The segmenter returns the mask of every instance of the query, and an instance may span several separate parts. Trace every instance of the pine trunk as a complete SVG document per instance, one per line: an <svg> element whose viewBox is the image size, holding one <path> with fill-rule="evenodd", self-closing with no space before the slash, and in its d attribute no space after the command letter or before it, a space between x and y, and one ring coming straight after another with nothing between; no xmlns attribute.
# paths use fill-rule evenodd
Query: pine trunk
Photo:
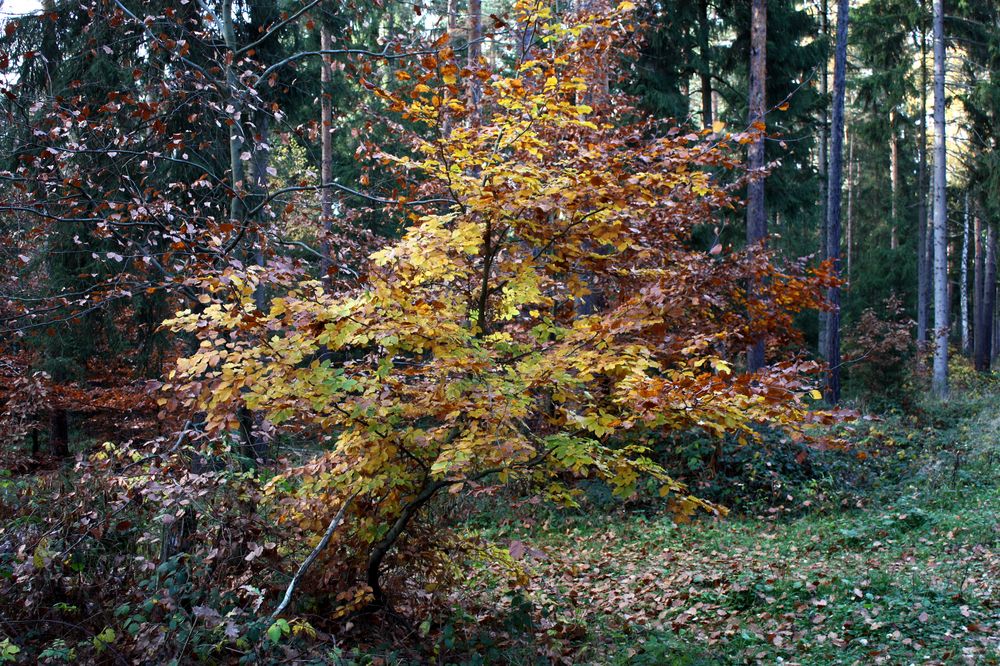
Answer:
<svg viewBox="0 0 1000 666"><path fill-rule="evenodd" d="M836 274L840 273L842 157L845 125L844 117L849 11L849 0L838 0L837 35L835 56L828 193L827 240L827 258L831 260ZM827 331L826 335L827 349L826 357L829 367L825 398L832 404L839 403L841 390L840 371L840 292L838 287L830 287L827 296L832 308L827 317Z"/></svg>

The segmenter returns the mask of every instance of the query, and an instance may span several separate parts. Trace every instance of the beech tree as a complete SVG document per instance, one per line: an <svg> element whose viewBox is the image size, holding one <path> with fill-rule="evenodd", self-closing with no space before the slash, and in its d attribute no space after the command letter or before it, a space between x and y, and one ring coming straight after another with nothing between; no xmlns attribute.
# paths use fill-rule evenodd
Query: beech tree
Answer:
<svg viewBox="0 0 1000 666"><path fill-rule="evenodd" d="M610 74L606 55L622 45L634 6L625 1L615 11L593 9L556 21L550 7L518 3L516 24L537 29L536 44L510 71L465 68L446 41L397 78L413 83L397 93L376 89L415 130L409 154L378 153L381 164L418 179L423 205L413 211L403 238L372 255L372 269L362 287L334 294L315 281L289 281L265 310L252 297L267 273L254 266L205 274L198 284L212 299L202 311L181 311L167 325L200 337L198 352L180 360L165 386L188 410L204 411L209 432L231 430L241 400L280 427L330 434L333 448L273 481L269 494L280 523L305 542L315 541L352 497L341 527L329 536L320 579L346 600L340 612L390 602L388 579L397 583L405 572L440 578L449 537L419 521L428 504L519 477L540 484L550 499L573 504L577 492L564 479L593 475L627 498L649 478L680 514L719 509L692 496L646 455L657 433L697 428L719 437L755 438L761 424L783 427L801 438L808 402L820 396L808 383L815 364L799 361L777 363L754 375L733 375L724 351L766 337L776 344L795 338L790 317L804 307L816 307L829 276L777 269L761 249L746 254L689 245L693 230L733 204L727 183L713 172L735 168L734 145L754 142L758 133L690 133L652 123L624 123L624 100L597 96L599 106L579 103ZM474 109L458 93L461 78L483 81L482 107ZM573 303L599 289L591 313L579 315ZM750 294L742 287L752 275L759 286ZM748 325L740 311L744 306L753 314ZM479 126L461 122L475 113ZM448 115L450 132L439 131Z"/></svg>

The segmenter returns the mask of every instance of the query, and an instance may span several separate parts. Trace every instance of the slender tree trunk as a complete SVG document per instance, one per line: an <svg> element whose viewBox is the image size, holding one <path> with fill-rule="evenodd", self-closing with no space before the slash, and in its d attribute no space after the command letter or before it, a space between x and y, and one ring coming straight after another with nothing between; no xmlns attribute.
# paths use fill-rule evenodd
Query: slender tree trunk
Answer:
<svg viewBox="0 0 1000 666"><path fill-rule="evenodd" d="M235 67L238 48L233 15L233 0L222 0L222 33L228 56L225 72L229 105L232 109L229 131L230 164L233 193L230 205L230 221L237 229L251 224L247 202L247 196L255 204L263 200L267 185L267 170L268 162L266 113L259 114L259 132L256 137L250 134L247 115L252 111L242 104ZM237 418L240 423L240 432L243 443L243 452L248 458L255 459L258 446L254 439L253 416L245 407L240 407ZM252 261L263 266L263 233L259 230L254 244ZM266 285L260 284L254 291L255 304L260 311L266 308ZM244 159L245 153L249 154L252 182L248 181ZM262 209L257 215L265 214Z"/></svg>
<svg viewBox="0 0 1000 666"><path fill-rule="evenodd" d="M764 124L766 106L765 90L766 76L766 23L767 5L766 0L752 0L750 69L749 90L749 124ZM765 166L765 137L761 134L750 146L748 158L751 179L747 187L747 243L751 246L764 242L767 234L767 221L765 209L765 180L762 172ZM747 352L747 365L751 372L759 370L765 363L765 342L763 338L754 342ZM751 285L751 289L755 289L756 285Z"/></svg>
<svg viewBox="0 0 1000 666"><path fill-rule="evenodd" d="M321 183L326 186L330 184L333 176L332 171L333 152L332 135L332 83L333 75L331 56L323 56L321 60L321 107L320 111L321 149ZM321 278L327 282L332 278L333 254L330 237L333 221L333 191L328 186L321 189L321 224L327 235L324 239L322 247ZM332 50L332 41L330 31L324 20L321 20L320 32L321 50Z"/></svg>
<svg viewBox="0 0 1000 666"><path fill-rule="evenodd" d="M933 386L935 396L945 398L948 394L948 356L949 304L947 298L947 261L946 170L947 164L945 128L945 51L943 18L944 14L943 0L933 0L934 83L934 197L933 204L934 242L934 343Z"/></svg>
<svg viewBox="0 0 1000 666"><path fill-rule="evenodd" d="M1000 354L1000 309L994 307L993 318L993 337L991 349L991 362L994 367Z"/></svg>
<svg viewBox="0 0 1000 666"><path fill-rule="evenodd" d="M973 362L976 369L980 369L980 360L984 351L983 324L985 313L983 306L984 294L984 279L985 257L981 219L976 214L973 221L973 313L972 318L973 344Z"/></svg>
<svg viewBox="0 0 1000 666"><path fill-rule="evenodd" d="M828 49L824 49L823 61L820 80L820 91L822 98L822 103L820 115L820 140L818 148L818 162L820 206L822 217L820 224L820 257L827 258L827 215L828 195L827 191L828 167L829 122L826 98L829 92L828 83ZM825 357L827 349L827 312L820 310L819 315L818 347L820 355ZM820 7L820 38L825 42L828 35L828 0L821 0Z"/></svg>
<svg viewBox="0 0 1000 666"><path fill-rule="evenodd" d="M404 506L399 516L381 541L374 545L369 555L366 574L366 582L372 591L373 599L373 606L377 608L386 608L388 601L381 585L382 565L386 556L407 527L412 519L433 497L440 489L446 487L447 483L438 481L428 483L417 496Z"/></svg>
<svg viewBox="0 0 1000 666"><path fill-rule="evenodd" d="M708 16L708 0L699 0L699 55L700 59L699 70L701 86L702 116L703 127L707 129L711 128L713 124L713 109L709 46L710 42L710 26Z"/></svg>
<svg viewBox="0 0 1000 666"><path fill-rule="evenodd" d="M849 12L849 0L838 0L837 33L834 74L828 194L829 198L827 228L828 236L827 240L828 258L832 260L835 273L839 275L840 269L842 162L845 123L844 118ZM825 398L832 404L839 403L841 390L840 371L840 292L838 286L828 289L828 299L833 308L827 317L827 359L829 367Z"/></svg>
<svg viewBox="0 0 1000 666"><path fill-rule="evenodd" d="M997 228L995 224L989 224L987 231L986 261L984 283L984 337L986 341L984 357L984 371L989 371L991 367L991 362L994 355L993 345L994 341L994 328L997 297Z"/></svg>
<svg viewBox="0 0 1000 666"><path fill-rule="evenodd" d="M257 227L257 233L253 251L254 262L262 268L265 264L265 238L264 227L268 211L265 203L270 180L268 170L270 165L269 116L264 112L255 112L256 120L255 127L257 134L249 136L252 159L253 209L257 210L253 217ZM261 280L254 292L254 300L258 311L265 311L268 305L267 283Z"/></svg>
<svg viewBox="0 0 1000 666"><path fill-rule="evenodd" d="M848 199L846 225L846 273L847 281L850 282L852 266L853 238L853 223L854 179L857 171L853 156L854 136L848 132L848 154L847 177L847 191Z"/></svg>
<svg viewBox="0 0 1000 666"><path fill-rule="evenodd" d="M897 125L897 113L894 108L890 113L890 126L891 136L890 141L891 217L890 240L890 249L894 250L898 249L898 225L899 203L899 147Z"/></svg>
<svg viewBox="0 0 1000 666"><path fill-rule="evenodd" d="M67 457L69 454L68 441L69 443L68 419L67 411L61 407L53 407L50 412L49 427L49 448L52 454L59 457Z"/></svg>
<svg viewBox="0 0 1000 666"><path fill-rule="evenodd" d="M269 120L268 113L255 113L256 120L254 124L257 134L250 136L251 164L251 174L253 189L253 209L259 209L254 215L257 231L253 249L253 261L262 268L265 264L265 236L263 227L266 222L267 208L264 204L269 184L268 169L270 165L269 130ZM267 459L267 443L262 435L263 431L260 427L264 418L261 413L255 413L241 405L238 416L244 458L251 460ZM262 280L254 289L254 302L258 312L266 312L269 308L268 284Z"/></svg>
<svg viewBox="0 0 1000 666"><path fill-rule="evenodd" d="M946 283L947 285L947 296L946 301L949 305L946 322L948 327L949 335L949 344L951 341L951 335L954 329L953 314L951 310L951 304L955 302L955 294L957 282L950 279L951 269L955 262L952 261L956 253L953 241L949 240L947 244L946 257L946 267L948 278Z"/></svg>
<svg viewBox="0 0 1000 666"><path fill-rule="evenodd" d="M927 158L926 153L927 133L926 129L927 101L926 31L924 18L925 12L925 0L921 0L920 43L920 107L919 130L917 142L918 158L917 180L918 186L918 246L917 250L918 274L917 325L917 346L923 346L927 341L928 309L930 298L930 273L927 258L929 254L927 202Z"/></svg>
<svg viewBox="0 0 1000 666"><path fill-rule="evenodd" d="M482 50L482 31L481 0L468 0L468 68L474 73L470 77L470 120L474 126L479 124L479 109L482 92L480 79L474 74L480 69L480 61Z"/></svg>
<svg viewBox="0 0 1000 666"><path fill-rule="evenodd" d="M993 328L994 334L992 348L991 363L995 365L1000 355L1000 310L995 309L993 320Z"/></svg>
<svg viewBox="0 0 1000 666"><path fill-rule="evenodd" d="M969 316L968 269L969 257L970 229L968 191L966 192L964 203L963 230L960 275L960 319L962 352L966 355L970 355Z"/></svg>
<svg viewBox="0 0 1000 666"><path fill-rule="evenodd" d="M225 74L228 90L229 105L232 109L229 130L230 165L233 194L230 203L230 222L238 228L245 222L245 207L244 200L246 185L245 171L241 154L248 149L243 132L244 126L243 109L237 94L238 84L236 74L233 68L237 47L232 12L232 0L222 0L222 29L224 41L229 52L230 60L226 66Z"/></svg>

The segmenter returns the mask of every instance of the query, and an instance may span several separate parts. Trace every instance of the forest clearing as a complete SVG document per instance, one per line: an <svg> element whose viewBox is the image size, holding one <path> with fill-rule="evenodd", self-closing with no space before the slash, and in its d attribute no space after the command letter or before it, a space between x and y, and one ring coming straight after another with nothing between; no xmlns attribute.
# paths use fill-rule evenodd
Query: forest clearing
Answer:
<svg viewBox="0 0 1000 666"><path fill-rule="evenodd" d="M1000 198L1000 5L994 0L200 0L0 0L0 664L802 664L1000 664L1000 306L996 295Z"/></svg>

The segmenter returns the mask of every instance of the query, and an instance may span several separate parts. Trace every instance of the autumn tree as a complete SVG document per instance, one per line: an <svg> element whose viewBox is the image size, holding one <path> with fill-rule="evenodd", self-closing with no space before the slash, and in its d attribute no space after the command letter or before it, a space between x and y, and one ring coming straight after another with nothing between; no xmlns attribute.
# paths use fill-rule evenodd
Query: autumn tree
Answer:
<svg viewBox="0 0 1000 666"><path fill-rule="evenodd" d="M595 108L581 102L591 85L602 85L610 53L629 30L633 5L627 1L613 11L595 7L558 21L549 6L516 5L517 26L540 26L535 47L510 70L471 71L446 42L398 77L412 84L399 93L376 89L414 130L409 154L379 154L381 163L418 180L423 204L410 213L404 238L375 253L365 285L346 293L332 293L315 281L289 281L267 309L259 309L252 293L268 274L255 267L206 273L198 284L213 298L203 311L181 311L167 325L200 337L199 352L179 361L166 386L188 410L204 410L210 432L230 430L240 400L283 427L328 434L332 448L272 482L271 493L280 522L311 543L352 497L343 525L329 540L321 581L336 585L343 609L388 603L386 576L445 577L441 564L453 537L420 521L429 503L520 477L538 483L552 500L574 503L573 477L595 476L626 498L651 478L677 511L716 510L690 495L645 455L648 447L663 432L698 428L718 436L755 437L757 424L783 424L796 433L804 421L808 363L782 362L753 375L733 375L724 355L764 336L776 344L789 340L792 313L817 304L823 281L773 267L763 251L746 255L690 245L692 231L735 203L717 172L735 167L731 144L752 142L754 134L689 134L653 123L625 124L622 97ZM482 107L473 111L459 93L460 78L483 80ZM590 314L579 315L573 303L597 289L603 293ZM751 296L741 287L752 274L761 286ZM481 125L458 122L474 111ZM445 116L453 117L449 133L440 132ZM751 328L740 312L753 312Z"/></svg>

